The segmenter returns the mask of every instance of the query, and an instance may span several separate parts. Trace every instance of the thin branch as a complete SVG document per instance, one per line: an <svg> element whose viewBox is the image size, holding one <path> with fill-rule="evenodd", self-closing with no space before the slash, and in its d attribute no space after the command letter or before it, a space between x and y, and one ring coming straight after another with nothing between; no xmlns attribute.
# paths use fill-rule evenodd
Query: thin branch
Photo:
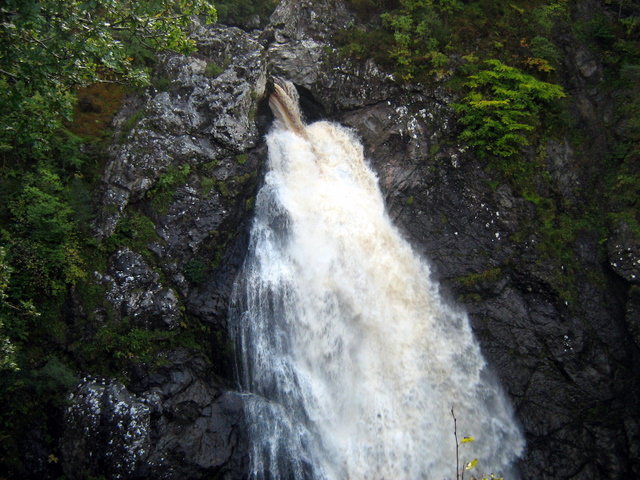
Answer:
<svg viewBox="0 0 640 480"><path fill-rule="evenodd" d="M459 461L459 444L457 436L457 420L455 416L453 406L451 409L451 414L453 418L454 424L454 435L456 447L456 480L462 480L460 476Z"/></svg>
<svg viewBox="0 0 640 480"><path fill-rule="evenodd" d="M19 78L17 75L13 74L2 69L0 69L0 73L10 77L14 79L14 80L18 80Z"/></svg>

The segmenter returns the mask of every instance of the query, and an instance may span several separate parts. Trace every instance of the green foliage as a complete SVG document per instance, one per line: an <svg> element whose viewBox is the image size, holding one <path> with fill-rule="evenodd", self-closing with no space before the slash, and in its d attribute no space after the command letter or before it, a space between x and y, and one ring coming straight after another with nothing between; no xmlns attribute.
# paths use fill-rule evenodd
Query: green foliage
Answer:
<svg viewBox="0 0 640 480"><path fill-rule="evenodd" d="M409 80L417 76L424 76L425 70L438 74L442 74L448 61L447 56L442 52L448 43L450 36L448 25L449 17L459 12L463 7L462 2L457 0L400 0L400 8L396 10L381 15L384 25L393 31L394 44L389 53L398 65L398 73L402 79Z"/></svg>
<svg viewBox="0 0 640 480"><path fill-rule="evenodd" d="M96 349L101 357L112 358L115 365L111 365L112 372L121 370L126 360L134 360L145 363L161 361L158 356L167 343L176 333L163 330L151 330L134 326L126 319L120 322L111 322L100 327L93 341L89 347L92 350ZM92 356L89 351L87 357Z"/></svg>
<svg viewBox="0 0 640 480"><path fill-rule="evenodd" d="M440 0L352 1L350 3L357 12L368 12L366 26L353 27L338 38L343 53L360 58L372 57L382 66L393 70L399 80L404 81L411 80L428 81L450 77L465 69L460 59L471 55L486 58L497 58L505 63L531 70L549 73L556 69L559 52L550 39L557 24L568 21L569 4L567 0L532 0L524 1L500 0L450 1Z"/></svg>
<svg viewBox="0 0 640 480"><path fill-rule="evenodd" d="M24 175L22 184L15 194L14 200L9 202L8 207L12 221L10 230L5 232L5 240L10 248L10 260L15 269L12 291L12 295L17 299L35 298L43 293L55 296L65 291L67 285L71 285L84 276L82 260L79 254L78 242L75 233L76 229L72 215L73 211L64 197L64 186L59 176L46 166L42 165L35 172Z"/></svg>
<svg viewBox="0 0 640 480"><path fill-rule="evenodd" d="M214 78L218 76L223 73L225 69L214 62L208 62L204 72L206 76L211 77L209 78Z"/></svg>
<svg viewBox="0 0 640 480"><path fill-rule="evenodd" d="M133 363L142 363L153 369L166 364L166 352L180 348L186 349L206 355L209 347L208 327L200 322L189 322L186 318L182 321L179 328L169 331L163 329L143 328L133 323L128 317L117 320L113 319L99 325L91 342L78 342L71 346L91 367L92 371L104 375L118 377L125 380L124 376Z"/></svg>
<svg viewBox="0 0 640 480"><path fill-rule="evenodd" d="M616 126L611 131L609 139L611 146L609 155L601 164L602 177L598 185L603 197L601 215L607 219L609 228L616 228L621 222L626 224L635 235L640 239L640 220L638 213L640 206L640 37L637 32L640 25L640 5L636 2L624 0L608 0L604 2L609 8L596 14L574 26L575 35L586 45L603 66L604 80L599 87L602 93L610 95L614 102L612 124Z"/></svg>
<svg viewBox="0 0 640 480"><path fill-rule="evenodd" d="M576 29L579 37L584 43L593 43L602 47L608 47L612 46L616 39L615 29L613 23L609 21L608 17L602 13L596 13L589 21L579 24Z"/></svg>
<svg viewBox="0 0 640 480"><path fill-rule="evenodd" d="M110 247L88 239L92 217L91 198L104 157L104 145L111 135L108 125L121 104L127 88L149 84L148 73L158 50L193 51L195 44L187 35L192 28L194 15L203 15L206 21L214 20L215 10L206 0L69 0L5 0L0 6L0 202L5 208L0 210L0 421L0 470L13 478L21 478L23 470L18 440L34 428L46 439L54 417L58 417L67 388L74 382L73 371L80 365L89 370L98 368L92 361L110 364L106 358L119 348L134 359L151 357L151 349L166 345L160 334L149 339L138 329L118 331L123 340L112 339L102 330L97 337L102 344L104 356L91 357L91 351L68 347L74 342L90 345L94 333L86 330L93 317L92 307L100 307L103 294L89 279L91 270L104 268ZM141 214L126 215L115 238L135 249L144 249L155 236L153 223ZM88 319L62 310L69 298L79 297L83 300ZM142 111L130 120L130 129L141 117ZM53 453L57 448L53 439L48 447ZM155 79L156 88L163 84Z"/></svg>
<svg viewBox="0 0 640 480"><path fill-rule="evenodd" d="M148 245L160 239L156 232L155 225L151 219L139 212L129 209L125 215L121 217L115 232L106 242L109 250L113 251L120 247L125 246L136 252L146 255L149 253L148 249Z"/></svg>
<svg viewBox="0 0 640 480"><path fill-rule="evenodd" d="M543 36L536 36L531 39L530 46L531 52L535 58L544 60L553 70L560 64L561 56L560 52L553 42L552 42L547 38Z"/></svg>
<svg viewBox="0 0 640 480"><path fill-rule="evenodd" d="M12 270L11 266L6 261L6 250L0 246L0 372L7 370L18 370L15 357L16 353L16 348L5 331L3 318L9 311L16 308L8 302L6 292L9 282Z"/></svg>
<svg viewBox="0 0 640 480"><path fill-rule="evenodd" d="M340 46L339 50L341 54L361 60L368 58L373 58L380 65L390 70L395 69L395 62L389 57L389 47L394 41L392 33L382 28L367 29L359 25L355 25L348 29L337 33L336 40Z"/></svg>
<svg viewBox="0 0 640 480"><path fill-rule="evenodd" d="M70 120L73 109L75 87L108 79L119 79L138 84L149 84L148 72L136 60L135 54L140 51L171 50L189 52L195 48L194 42L185 35L191 25L191 15L204 14L209 21L214 21L217 13L207 0L148 0L133 2L122 0L73 0L62 2L55 0L6 0L0 11L0 151L9 152L14 156L33 156L43 158L56 148L56 135L65 120Z"/></svg>
<svg viewBox="0 0 640 480"><path fill-rule="evenodd" d="M493 159L501 171L515 170L500 159L514 158L539 134L543 119L553 112L556 100L565 96L560 86L540 80L537 76L550 77L562 61L560 51L550 38L557 25L568 19L569 6L566 0L539 1L479 0L469 2L436 0L400 0L393 5L363 2L381 10L377 24L373 19L366 27L353 27L338 40L342 43L341 52L361 59L372 56L381 66L393 69L397 79L425 82L447 78L446 86L464 98L455 106L464 127L460 139L476 148L480 156Z"/></svg>
<svg viewBox="0 0 640 480"><path fill-rule="evenodd" d="M69 388L76 384L78 380L73 371L62 361L57 356L52 356L42 367L33 371L31 378L33 390L40 396L46 395L55 398L58 396L52 394L52 392L64 393Z"/></svg>
<svg viewBox="0 0 640 480"><path fill-rule="evenodd" d="M568 22L570 19L569 4L569 0L554 0L543 2L533 10L532 14L534 27L537 27L538 31L548 35L556 25L561 22Z"/></svg>
<svg viewBox="0 0 640 480"><path fill-rule="evenodd" d="M19 434L37 429L47 432L44 426L49 422L55 424L62 419L65 402L65 393L77 382L77 378L64 360L56 355L48 354L35 365L28 368L22 368L18 371L3 371L0 377L0 430L0 462L4 474L11 478L24 478L24 467L20 461L23 446L18 443ZM45 434L41 439L43 446L52 452L58 450L57 439Z"/></svg>
<svg viewBox="0 0 640 480"><path fill-rule="evenodd" d="M208 263L202 259L198 257L194 257L185 264L184 271L185 278L192 283L199 284L205 281L208 267Z"/></svg>
<svg viewBox="0 0 640 480"><path fill-rule="evenodd" d="M469 91L461 103L452 105L461 116L460 121L465 127L459 138L474 146L481 156L511 157L520 153L521 148L529 144L527 133L535 129L540 123L540 115L543 107L553 101L566 96L560 86L540 81L516 68L504 64L497 59L484 61L485 68L469 76L465 85Z"/></svg>
<svg viewBox="0 0 640 480"><path fill-rule="evenodd" d="M160 175L154 187L147 192L147 198L150 198L153 206L156 211L160 213L166 213L170 204L173 199L175 189L179 186L185 184L191 171L191 166L186 163L179 167L172 167Z"/></svg>
<svg viewBox="0 0 640 480"><path fill-rule="evenodd" d="M373 14L396 9L399 7L400 0L347 0L347 3L352 10L361 15L366 16Z"/></svg>
<svg viewBox="0 0 640 480"><path fill-rule="evenodd" d="M456 278L457 282L466 287L474 287L481 284L493 283L500 279L502 275L502 270L499 268L493 268L478 273L474 273L470 274L460 277Z"/></svg>

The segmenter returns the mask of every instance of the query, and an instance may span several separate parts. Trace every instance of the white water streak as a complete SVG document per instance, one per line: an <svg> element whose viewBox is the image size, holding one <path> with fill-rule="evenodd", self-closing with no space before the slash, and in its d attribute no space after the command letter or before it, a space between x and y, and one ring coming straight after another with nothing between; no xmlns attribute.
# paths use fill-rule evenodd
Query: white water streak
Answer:
<svg viewBox="0 0 640 480"><path fill-rule="evenodd" d="M524 442L503 393L489 374L465 315L444 304L425 262L419 259L389 220L375 176L365 162L361 145L346 128L320 121L305 128L304 136L277 127L268 135L269 169L257 200L249 253L234 293L233 329L238 343L243 389L253 394L246 407L251 436L251 478L353 480L409 480L454 478L456 461L451 408L455 407L459 436L472 435L477 441L461 446L461 461L478 457L481 472L514 475L510 464L523 452Z"/></svg>

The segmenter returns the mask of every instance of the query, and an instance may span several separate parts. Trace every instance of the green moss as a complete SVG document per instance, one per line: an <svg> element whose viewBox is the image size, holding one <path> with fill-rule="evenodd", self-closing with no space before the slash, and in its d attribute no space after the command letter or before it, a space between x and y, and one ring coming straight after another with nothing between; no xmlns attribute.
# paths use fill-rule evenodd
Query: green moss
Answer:
<svg viewBox="0 0 640 480"><path fill-rule="evenodd" d="M121 218L113 235L106 241L107 247L111 252L118 248L124 246L144 255L148 255L148 245L154 242L160 241L160 237L157 235L154 222L150 218L135 210L129 209Z"/></svg>
<svg viewBox="0 0 640 480"><path fill-rule="evenodd" d="M230 184L230 183L223 181L218 181L216 185L217 190L218 190L223 197L228 198L233 196L235 192Z"/></svg>
<svg viewBox="0 0 640 480"><path fill-rule="evenodd" d="M140 121L144 116L145 113L143 109L139 109L131 114L123 123L120 132L120 138L123 142L130 134L133 129Z"/></svg>
<svg viewBox="0 0 640 480"><path fill-rule="evenodd" d="M218 182L215 178L211 177L204 177L204 176L200 178L200 190L202 194L207 195L210 193L212 189L216 186Z"/></svg>
<svg viewBox="0 0 640 480"><path fill-rule="evenodd" d="M121 320L113 321L113 320L99 326L91 342L80 342L75 345L77 352L92 366L95 373L106 375L111 375L115 374L120 377L127 369L131 362L139 362L159 366L166 362L163 352L169 349L171 340L177 333L173 331L144 329L133 325L129 319L125 317Z"/></svg>
<svg viewBox="0 0 640 480"><path fill-rule="evenodd" d="M458 297L458 301L462 303L477 303L482 301L483 299L481 295L477 293L466 293L468 294L459 295Z"/></svg>
<svg viewBox="0 0 640 480"><path fill-rule="evenodd" d="M178 167L172 167L166 170L158 179L156 183L156 188L163 190L171 190L180 185L185 184L191 171L191 166L186 163Z"/></svg>
<svg viewBox="0 0 640 480"><path fill-rule="evenodd" d="M231 63L231 58L226 57L222 59L222 63L219 64L211 60L207 61L207 64L204 71L204 75L210 78L215 78L225 72L225 71Z"/></svg>
<svg viewBox="0 0 640 480"><path fill-rule="evenodd" d="M213 177L202 177L200 180L202 193L209 194L214 188L219 192L221 196L227 199L234 198L238 196L242 186L255 177L255 172L251 172L224 180L219 180Z"/></svg>
<svg viewBox="0 0 640 480"><path fill-rule="evenodd" d="M186 263L183 272L187 280L192 283L199 284L206 280L206 274L209 266L208 263L201 258L197 257L194 257Z"/></svg>
<svg viewBox="0 0 640 480"><path fill-rule="evenodd" d="M218 76L224 72L225 71L225 67L219 65L212 61L208 61L204 71L204 73L207 77L214 78Z"/></svg>
<svg viewBox="0 0 640 480"><path fill-rule="evenodd" d="M466 287L474 287L478 285L485 284L489 284L497 282L503 275L501 268L493 268L481 272L469 274L464 276L458 277L454 279L457 282Z"/></svg>
<svg viewBox="0 0 640 480"><path fill-rule="evenodd" d="M160 214L166 214L170 205L173 200L176 188L187 183L191 170L191 166L186 163L180 166L173 166L167 169L164 173L160 175L153 188L146 192L146 198L150 199L153 209Z"/></svg>
<svg viewBox="0 0 640 480"><path fill-rule="evenodd" d="M212 170L220 164L219 160L215 159L213 160L208 162L201 165L202 166L200 167L206 171L210 171Z"/></svg>

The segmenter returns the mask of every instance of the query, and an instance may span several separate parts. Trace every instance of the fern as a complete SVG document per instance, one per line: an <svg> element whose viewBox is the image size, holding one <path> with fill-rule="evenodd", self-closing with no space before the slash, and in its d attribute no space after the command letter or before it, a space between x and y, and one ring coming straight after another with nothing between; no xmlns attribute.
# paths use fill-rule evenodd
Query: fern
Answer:
<svg viewBox="0 0 640 480"><path fill-rule="evenodd" d="M460 121L465 127L460 136L462 140L475 147L479 155L485 157L497 156L506 158L518 155L523 147L529 144L528 133L533 131L540 125L542 112L552 101L565 97L561 86L541 81L517 68L509 66L496 59L484 61L484 68L469 76L464 84L468 92L460 103L453 104L454 109L460 116Z"/></svg>

